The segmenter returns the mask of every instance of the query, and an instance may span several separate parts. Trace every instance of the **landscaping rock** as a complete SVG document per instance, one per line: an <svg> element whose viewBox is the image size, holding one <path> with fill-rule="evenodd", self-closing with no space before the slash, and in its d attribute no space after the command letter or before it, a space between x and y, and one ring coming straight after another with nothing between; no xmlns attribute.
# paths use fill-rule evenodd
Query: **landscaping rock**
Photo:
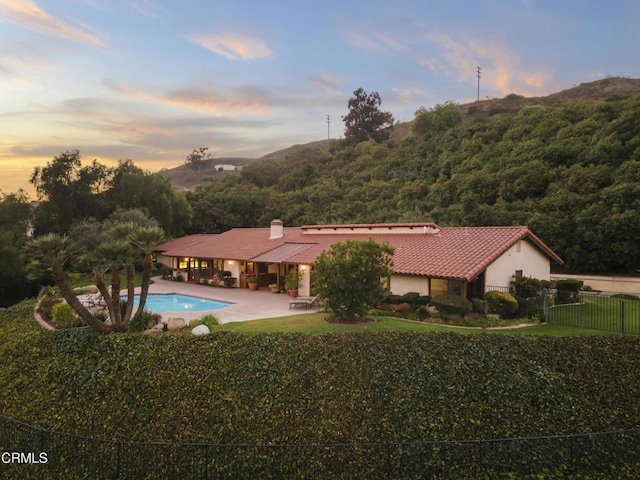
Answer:
<svg viewBox="0 0 640 480"><path fill-rule="evenodd" d="M192 334L197 336L202 335L206 335L211 333L209 328L205 325L198 325L192 329Z"/></svg>
<svg viewBox="0 0 640 480"><path fill-rule="evenodd" d="M145 335L156 334L163 333L163 330L155 328L152 328L150 329L145 330L142 332L144 336Z"/></svg>
<svg viewBox="0 0 640 480"><path fill-rule="evenodd" d="M159 323L155 325L151 328L154 330L164 331L165 329L165 324L163 323Z"/></svg>
<svg viewBox="0 0 640 480"><path fill-rule="evenodd" d="M84 287L84 292L87 293L94 294L99 292L99 290L97 286L95 285L88 285Z"/></svg>
<svg viewBox="0 0 640 480"><path fill-rule="evenodd" d="M178 331L185 327L186 323L184 319L180 318L173 317L168 319L167 327L170 332L173 332Z"/></svg>

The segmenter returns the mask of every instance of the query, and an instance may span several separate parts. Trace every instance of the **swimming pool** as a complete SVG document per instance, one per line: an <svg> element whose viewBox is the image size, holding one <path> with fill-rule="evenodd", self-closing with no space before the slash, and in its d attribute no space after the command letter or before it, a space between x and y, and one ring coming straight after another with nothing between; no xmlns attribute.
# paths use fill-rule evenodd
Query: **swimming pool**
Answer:
<svg viewBox="0 0 640 480"><path fill-rule="evenodd" d="M177 312L201 312L221 309L230 305L229 303L197 297L186 295L172 293L170 294L149 294L145 304L145 309L156 313ZM137 307L139 303L139 295L135 295L134 300L134 306Z"/></svg>

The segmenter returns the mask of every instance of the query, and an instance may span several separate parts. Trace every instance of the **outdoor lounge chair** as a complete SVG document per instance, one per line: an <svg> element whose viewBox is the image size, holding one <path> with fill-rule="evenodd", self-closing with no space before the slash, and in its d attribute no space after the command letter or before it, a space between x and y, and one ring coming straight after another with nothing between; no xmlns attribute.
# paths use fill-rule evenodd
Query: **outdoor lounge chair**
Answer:
<svg viewBox="0 0 640 480"><path fill-rule="evenodd" d="M98 294L91 294L86 296L84 300L81 301L84 306L88 308L93 307L106 305L106 304L102 295L103 294L96 293Z"/></svg>
<svg viewBox="0 0 640 480"><path fill-rule="evenodd" d="M289 308L295 308L300 305L300 306L304 306L305 309L308 309L312 307L316 304L318 300L318 295L311 297L300 297L293 299L289 301Z"/></svg>

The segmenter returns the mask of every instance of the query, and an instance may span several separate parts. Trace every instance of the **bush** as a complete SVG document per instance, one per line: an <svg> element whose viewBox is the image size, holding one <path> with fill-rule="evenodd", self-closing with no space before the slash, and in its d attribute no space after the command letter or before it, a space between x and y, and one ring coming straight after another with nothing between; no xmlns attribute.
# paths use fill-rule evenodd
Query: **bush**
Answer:
<svg viewBox="0 0 640 480"><path fill-rule="evenodd" d="M52 319L55 326L59 328L70 328L82 326L83 322L75 313L71 306L65 302L60 302L53 306L52 311Z"/></svg>
<svg viewBox="0 0 640 480"><path fill-rule="evenodd" d="M40 302L38 307L38 311L43 318L48 321L52 321L53 317L53 307L61 302L62 298L57 289L49 287L42 289L40 296Z"/></svg>
<svg viewBox="0 0 640 480"><path fill-rule="evenodd" d="M472 303L468 300L459 295L447 294L439 294L431 300L431 304L444 316L449 314L456 315L463 317L472 311Z"/></svg>
<svg viewBox="0 0 640 480"><path fill-rule="evenodd" d="M582 287L584 282L580 280L566 279L564 280L556 280L557 299L557 303L561 304L572 303L579 303L579 292Z"/></svg>
<svg viewBox="0 0 640 480"><path fill-rule="evenodd" d="M485 293L484 298L488 304L490 309L493 313L497 313L500 317L507 318L511 317L518 310L518 301L509 293L497 291L490 291Z"/></svg>
<svg viewBox="0 0 640 480"><path fill-rule="evenodd" d="M212 330L219 325L217 317L211 314L208 314L195 321L189 323L189 327L193 328L194 327L200 325L206 325L211 330Z"/></svg>
<svg viewBox="0 0 640 480"><path fill-rule="evenodd" d="M140 332L151 328L160 322L161 316L146 309L138 315L135 315L131 320L129 324L129 330L133 332Z"/></svg>
<svg viewBox="0 0 640 480"><path fill-rule="evenodd" d="M488 304L485 300L478 298L472 298L471 300L473 307L473 312L479 314L484 315L489 312L488 311Z"/></svg>

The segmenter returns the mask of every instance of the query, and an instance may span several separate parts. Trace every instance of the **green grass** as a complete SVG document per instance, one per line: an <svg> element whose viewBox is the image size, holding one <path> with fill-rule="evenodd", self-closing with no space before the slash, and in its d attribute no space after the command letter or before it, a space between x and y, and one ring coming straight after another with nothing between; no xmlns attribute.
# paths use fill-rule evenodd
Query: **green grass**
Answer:
<svg viewBox="0 0 640 480"><path fill-rule="evenodd" d="M383 331L438 332L453 332L465 334L492 333L491 334L564 336L587 335L607 335L613 333L600 330L594 330L570 326L546 324L528 326L519 328L483 329L445 326L408 321L395 318L375 316L376 322L365 324L338 324L325 322L326 313L312 313L285 317L263 319L252 321L227 323L220 327L223 331L229 331L247 333L272 333L276 332L289 333L329 333Z"/></svg>
<svg viewBox="0 0 640 480"><path fill-rule="evenodd" d="M550 315L549 322L553 324L606 330L616 332L622 332L624 317L624 333L640 333L640 301L624 299L624 307L621 298L583 295L581 304L561 305L550 308Z"/></svg>

